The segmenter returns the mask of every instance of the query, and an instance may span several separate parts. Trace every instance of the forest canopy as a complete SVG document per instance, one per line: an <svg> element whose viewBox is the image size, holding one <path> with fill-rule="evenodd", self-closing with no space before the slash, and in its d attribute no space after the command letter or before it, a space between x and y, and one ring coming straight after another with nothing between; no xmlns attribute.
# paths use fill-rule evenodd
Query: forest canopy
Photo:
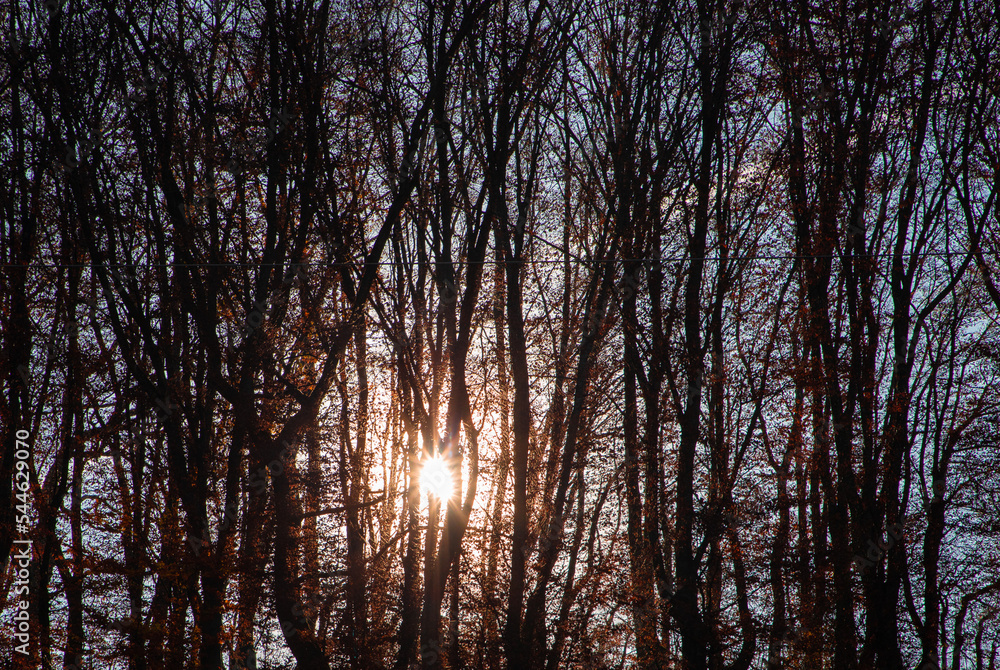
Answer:
<svg viewBox="0 0 1000 670"><path fill-rule="evenodd" d="M14 0L2 9L0 84L0 428L4 451L0 479L0 656L2 668L289 669L997 670L1000 642L1000 33L992 2L662 0L197 1Z"/></svg>

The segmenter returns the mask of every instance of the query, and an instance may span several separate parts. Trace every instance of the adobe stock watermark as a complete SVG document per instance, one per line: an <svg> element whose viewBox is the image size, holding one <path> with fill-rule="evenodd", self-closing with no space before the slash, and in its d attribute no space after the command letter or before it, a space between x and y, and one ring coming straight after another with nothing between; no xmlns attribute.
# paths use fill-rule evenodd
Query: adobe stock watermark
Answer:
<svg viewBox="0 0 1000 670"><path fill-rule="evenodd" d="M200 182L195 185L193 200L185 203L185 216L192 221L199 213L199 208L206 207L213 201L215 202L217 207L222 205L225 201L227 193L221 187L217 172L209 175L208 179L202 183Z"/></svg>
<svg viewBox="0 0 1000 670"><path fill-rule="evenodd" d="M14 574L12 598L16 607L14 636L20 644L14 648L19 654L29 655L30 633L29 614L30 600L30 569L32 554L32 541L30 537L31 526L31 518L29 502L31 445L29 439L31 434L26 430L21 429L16 431L15 471L16 507L17 515L15 521L16 531L21 537L13 541L15 548L11 562Z"/></svg>
<svg viewBox="0 0 1000 670"><path fill-rule="evenodd" d="M259 496L265 493L267 485L268 477L275 478L283 476L286 470L291 464L294 457L293 448L295 444L283 441L284 448L275 459L266 465L259 468L255 473L251 473L248 478L248 487L252 495ZM203 547L211 545L212 540L208 527L202 527L200 536L189 535L188 542L195 556L200 557ZM225 531L238 520L238 507L234 504L227 504L224 510L220 531Z"/></svg>
<svg viewBox="0 0 1000 670"><path fill-rule="evenodd" d="M865 556L855 554L852 563L859 574L864 575L868 569L880 563L882 559L895 544L904 537L905 530L902 524L897 522L888 527L888 536L884 542L880 538L877 542L871 539L867 541ZM933 482L931 488L932 496L931 503L939 503L943 501L946 490L946 484L939 479Z"/></svg>
<svg viewBox="0 0 1000 670"><path fill-rule="evenodd" d="M669 585L661 582L658 586L658 592L662 599L668 604L680 599L680 592ZM697 600L697 593L693 590L689 590L687 599L688 601Z"/></svg>
<svg viewBox="0 0 1000 670"><path fill-rule="evenodd" d="M54 18L61 13L64 5L67 4L67 0L42 0L41 4L44 6L50 18Z"/></svg>
<svg viewBox="0 0 1000 670"><path fill-rule="evenodd" d="M230 651L230 668L233 670L258 670L256 654L256 650L253 644L243 644L233 651Z"/></svg>
<svg viewBox="0 0 1000 670"><path fill-rule="evenodd" d="M914 670L941 670L938 660L938 656L935 650L928 658L927 658L920 663Z"/></svg>
<svg viewBox="0 0 1000 670"><path fill-rule="evenodd" d="M435 279L437 285L440 301L443 305L454 305L457 301L458 295L457 286L453 280L439 277Z"/></svg>
<svg viewBox="0 0 1000 670"><path fill-rule="evenodd" d="M300 632L312 629L313 623L304 608L309 607L318 612L323 604L323 600L318 594L312 593L305 596L305 607L301 601L296 603L292 608L293 620L281 622L280 627L285 637L290 637ZM258 670L256 649L252 643L243 643L229 653L231 669L248 670Z"/></svg>
<svg viewBox="0 0 1000 670"><path fill-rule="evenodd" d="M931 489L932 496L931 497L931 502L936 503L943 502L946 491L946 486L945 482L939 479L932 482Z"/></svg>
<svg viewBox="0 0 1000 670"><path fill-rule="evenodd" d="M66 322L66 327L62 337L52 331L39 331L37 339L38 349L49 356L63 357L68 356L70 351L68 342L79 337L85 325L82 317L78 318L74 313ZM22 364L16 368L27 386L29 369L27 365ZM96 298L91 298L84 304L90 307L92 316L97 307Z"/></svg>
<svg viewBox="0 0 1000 670"><path fill-rule="evenodd" d="M382 50L382 40L374 38L365 38L347 45L341 52L341 56L345 59L355 64L360 64L369 65L373 64Z"/></svg>
<svg viewBox="0 0 1000 670"><path fill-rule="evenodd" d="M793 625L787 627L784 633L780 639L785 642L795 644L800 643L805 640L806 633L808 633L810 629L804 625L797 626L793 624Z"/></svg>
<svg viewBox="0 0 1000 670"><path fill-rule="evenodd" d="M299 116L285 111L283 107L279 109L272 109L272 116L262 136L258 135L251 140L243 139L234 142L231 156L225 165L225 169L234 174L240 171L254 159L258 158L263 151L274 143L278 137Z"/></svg>
<svg viewBox="0 0 1000 670"><path fill-rule="evenodd" d="M787 626L778 640L783 645L779 645L778 650L769 654L767 662L767 668L777 668L781 667L781 647L786 644L789 645L800 646L806 641L811 629L803 625L797 626L794 624Z"/></svg>
<svg viewBox="0 0 1000 670"><path fill-rule="evenodd" d="M20 362L13 368L22 382L25 388L30 387L31 369L28 363ZM4 350L0 353L0 367L4 367L10 363L11 357L8 351Z"/></svg>
<svg viewBox="0 0 1000 670"><path fill-rule="evenodd" d="M14 31L8 34L9 56L14 60L28 60L37 48L32 45L29 39L20 32L19 27L15 27Z"/></svg>
<svg viewBox="0 0 1000 670"><path fill-rule="evenodd" d="M139 103L149 98L151 94L161 87L167 77L167 72L160 67L153 59L149 59L150 61L149 74L143 71L138 83L126 98L126 112L130 113L134 112Z"/></svg>
<svg viewBox="0 0 1000 670"><path fill-rule="evenodd" d="M282 281L281 285L275 288L267 298L256 301L241 332L242 336L246 339L253 335L262 324L265 318L272 316L275 308L279 306L284 295L283 289L288 287L297 288L308 283L308 276L305 271L306 263L298 263L291 266ZM270 304L271 309L267 310Z"/></svg>
<svg viewBox="0 0 1000 670"><path fill-rule="evenodd" d="M305 602L296 602L292 609L293 621L285 621L281 623L281 628L283 633L286 637L290 637L299 632L304 632L308 630L312 630L314 623L313 619L306 613L306 608L318 612L323 604L323 599L316 592L311 592L305 596Z"/></svg>
<svg viewBox="0 0 1000 670"><path fill-rule="evenodd" d="M595 338L606 317L610 315L614 308L637 293L641 270L646 269L650 272L658 271L660 266L660 259L644 259L637 263L631 272L624 273L620 284L614 285L608 295L598 302L596 309L591 312L584 325L583 333L586 338Z"/></svg>
<svg viewBox="0 0 1000 670"><path fill-rule="evenodd" d="M913 19L917 16L917 11L910 7L896 6L891 12L888 18L876 20L876 25L884 30L896 30L901 27L907 22Z"/></svg>
<svg viewBox="0 0 1000 670"><path fill-rule="evenodd" d="M876 19L874 23L878 27L887 31L894 32L901 28L908 23L918 18L919 14L918 10L908 6L897 6L892 9L888 17L884 19ZM930 14L934 21L935 25L941 26L949 14L940 7L936 7Z"/></svg>
<svg viewBox="0 0 1000 670"><path fill-rule="evenodd" d="M720 32L724 32L736 24L737 20L737 7L734 2L734 7L728 13L725 9L721 9L718 14L712 17L701 20L699 24L701 39L704 44L711 44L714 40L715 33Z"/></svg>
<svg viewBox="0 0 1000 670"><path fill-rule="evenodd" d="M157 406L153 410L161 423L166 424L167 420L173 415L174 410L178 409L177 405L171 402L169 395L167 396L153 398Z"/></svg>
<svg viewBox="0 0 1000 670"><path fill-rule="evenodd" d="M94 155L100 143L102 132L100 125L94 124L88 130L88 134L84 137L75 141L67 143L67 149L63 158L54 160L53 167L58 171L65 174L71 173Z"/></svg>
<svg viewBox="0 0 1000 670"><path fill-rule="evenodd" d="M853 564L858 572L862 575L866 573L868 569L877 565L886 554L897 542L903 538L905 531L903 525L897 522L888 527L888 538L883 542L880 537L877 542L871 539L867 540L867 550L864 556L855 554L853 558Z"/></svg>
<svg viewBox="0 0 1000 670"><path fill-rule="evenodd" d="M563 540L565 533L565 524L568 514L564 513L553 518L548 525L544 534L541 534L537 539L537 553L540 558ZM526 542L521 549L526 561L527 561L533 550L530 542Z"/></svg>
<svg viewBox="0 0 1000 670"><path fill-rule="evenodd" d="M824 84L809 92L806 93L802 101L798 106L800 112L808 114L821 110L835 95L835 91Z"/></svg>
<svg viewBox="0 0 1000 670"><path fill-rule="evenodd" d="M438 638L433 638L423 643L418 652L419 656L419 660L412 661L408 667L408 670L419 670L423 665L436 663L444 654L444 649L449 645L451 640L449 632L447 630Z"/></svg>
<svg viewBox="0 0 1000 670"><path fill-rule="evenodd" d="M390 190L393 196L397 195L402 184L414 178L416 174L419 158L418 151L411 151L409 154L405 155L397 171L389 173L390 181Z"/></svg>
<svg viewBox="0 0 1000 670"><path fill-rule="evenodd" d="M864 211L860 211L849 223L847 229L847 238L852 244L856 246L860 244L864 241L864 230L865 216Z"/></svg>
<svg viewBox="0 0 1000 670"><path fill-rule="evenodd" d="M400 189L404 183L416 178L423 151L424 141L429 131L433 128L434 143L450 137L446 121L434 120L425 130L416 148L405 155L397 171L389 171L390 191L394 197L398 195Z"/></svg>
<svg viewBox="0 0 1000 670"><path fill-rule="evenodd" d="M51 332L41 331L36 338L32 338L33 345L37 340L38 349L48 356L57 357L66 357L69 353L69 347L64 339ZM18 364L14 369L26 387L31 385L31 360ZM66 338L79 337L83 322L73 317L66 324ZM5 363L10 359L6 351L2 353L0 359ZM96 299L87 304L96 309Z"/></svg>

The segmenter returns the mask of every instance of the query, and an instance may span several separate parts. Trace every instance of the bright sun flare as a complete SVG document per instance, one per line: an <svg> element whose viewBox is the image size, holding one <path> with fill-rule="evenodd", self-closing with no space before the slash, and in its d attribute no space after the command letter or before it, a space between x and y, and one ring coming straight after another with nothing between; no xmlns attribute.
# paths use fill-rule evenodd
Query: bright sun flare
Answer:
<svg viewBox="0 0 1000 670"><path fill-rule="evenodd" d="M427 494L432 495L443 501L451 497L453 485L452 474L445 460L440 455L429 458L425 458L421 469L420 482L421 490Z"/></svg>

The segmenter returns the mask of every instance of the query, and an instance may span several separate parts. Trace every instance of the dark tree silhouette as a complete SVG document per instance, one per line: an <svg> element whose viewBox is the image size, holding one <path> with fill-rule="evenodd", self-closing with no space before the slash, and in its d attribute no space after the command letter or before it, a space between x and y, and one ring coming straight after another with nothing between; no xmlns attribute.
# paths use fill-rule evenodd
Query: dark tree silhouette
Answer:
<svg viewBox="0 0 1000 670"><path fill-rule="evenodd" d="M2 658L10 668L557 669L561 668L925 670L995 669L1000 645L1000 450L1000 279L999 27L986 3L638 1L257 2L138 3L21 0L4 8L0 84L0 334Z"/></svg>

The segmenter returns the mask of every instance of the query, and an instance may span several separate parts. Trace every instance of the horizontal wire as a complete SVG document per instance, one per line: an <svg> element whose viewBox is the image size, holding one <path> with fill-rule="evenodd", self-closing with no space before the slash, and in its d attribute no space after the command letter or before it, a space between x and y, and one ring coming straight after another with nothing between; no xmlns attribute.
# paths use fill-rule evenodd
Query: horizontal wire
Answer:
<svg viewBox="0 0 1000 670"><path fill-rule="evenodd" d="M299 266L326 267L368 265L391 266L414 266L413 262L356 260L331 262L311 261L278 263L250 262L237 262L157 263L127 264L57 263L32 264L0 263L0 268L6 269L11 268L43 269L48 268L98 268L211 267L270 267ZM455 264L503 265L516 263L528 265L535 264L558 264L627 263L674 262L691 260L695 257L685 256L678 257L611 259L541 259L517 261L510 260L451 261ZM699 259L705 261L784 260L840 258L842 254L827 254L823 255L774 255L708 256ZM853 258L889 258L898 256L945 257L969 255L968 251L938 252L922 252L912 251L899 254L892 252L873 254L855 254ZM443 261L427 260L428 266L449 262Z"/></svg>

